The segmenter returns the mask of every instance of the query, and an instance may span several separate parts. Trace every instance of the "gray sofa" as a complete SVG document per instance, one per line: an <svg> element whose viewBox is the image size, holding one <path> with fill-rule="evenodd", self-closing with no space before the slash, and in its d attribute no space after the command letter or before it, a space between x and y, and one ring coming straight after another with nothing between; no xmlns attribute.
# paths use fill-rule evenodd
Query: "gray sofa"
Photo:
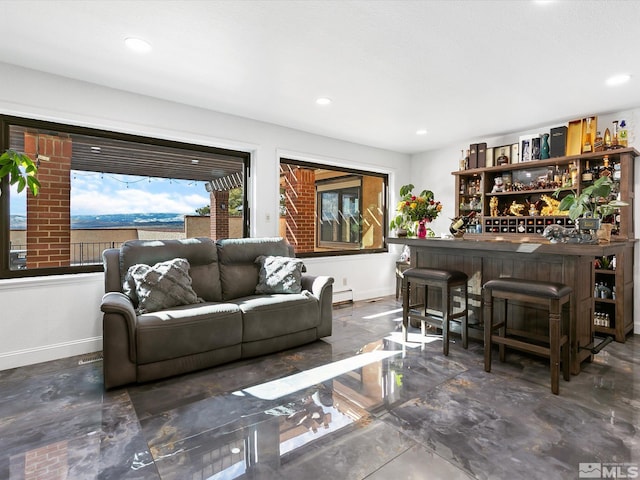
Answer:
<svg viewBox="0 0 640 480"><path fill-rule="evenodd" d="M257 356L288 349L332 334L332 277L316 277L298 273L300 293L270 293L270 288L280 292L279 285L265 287L264 277L270 275L266 263L257 263L257 259L274 259L293 264L302 263L299 259L294 260L293 248L282 238L234 239L214 241L207 238L181 240L147 241L140 240L128 241L118 248L103 251L105 275L105 294L102 300L103 329L104 381L106 389L136 382L145 382L201 369L243 358ZM144 283L137 277L173 279L181 276L178 282L192 297L182 297L182 302L198 298L191 303L173 306L150 312L141 307L150 305L149 300L162 302L174 295L174 285L159 294L151 288L143 291ZM166 266L166 261L173 270L159 274L155 269L149 277L151 267ZM256 287L267 292L256 294ZM302 271L297 264L293 270Z"/></svg>

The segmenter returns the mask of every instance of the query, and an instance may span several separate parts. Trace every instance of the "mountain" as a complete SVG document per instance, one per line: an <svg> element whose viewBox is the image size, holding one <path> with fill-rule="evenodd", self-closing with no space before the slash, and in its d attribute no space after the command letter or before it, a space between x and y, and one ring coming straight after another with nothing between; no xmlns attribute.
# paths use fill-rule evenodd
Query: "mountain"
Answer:
<svg viewBox="0 0 640 480"><path fill-rule="evenodd" d="M85 215L71 215L71 229L96 229L119 228L158 229L182 230L184 227L184 214L174 213L134 213L130 214ZM26 229L26 215L10 215L10 230L22 230Z"/></svg>

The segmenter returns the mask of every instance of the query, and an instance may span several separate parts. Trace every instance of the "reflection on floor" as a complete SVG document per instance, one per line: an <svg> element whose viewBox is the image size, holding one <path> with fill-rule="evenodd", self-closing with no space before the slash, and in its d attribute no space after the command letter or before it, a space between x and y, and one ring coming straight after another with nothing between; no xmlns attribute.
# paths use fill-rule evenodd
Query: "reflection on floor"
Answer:
<svg viewBox="0 0 640 480"><path fill-rule="evenodd" d="M0 478L15 479L259 479L527 479L630 478L640 465L639 337L630 337L625 344L612 343L568 383L561 381L559 397L550 393L546 361L509 352L506 363L495 361L491 374L483 371L482 344L473 340L465 351L458 342L450 347L450 357L443 357L440 338L434 334L422 343L416 329L404 345L399 334L400 304L392 297L369 301L334 309L334 336L290 351L230 364L168 380L103 392L101 362L82 363L78 357L0 372Z"/></svg>

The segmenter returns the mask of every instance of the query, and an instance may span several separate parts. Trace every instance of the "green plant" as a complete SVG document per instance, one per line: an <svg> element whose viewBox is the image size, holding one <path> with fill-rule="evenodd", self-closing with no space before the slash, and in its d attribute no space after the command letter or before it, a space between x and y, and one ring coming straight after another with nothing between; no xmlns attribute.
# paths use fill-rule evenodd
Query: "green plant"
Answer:
<svg viewBox="0 0 640 480"><path fill-rule="evenodd" d="M0 179L9 176L9 182L11 186L17 184L17 192L19 193L23 191L25 187L32 192L33 196L37 196L40 189L40 184L36 177L37 171L37 166L30 157L25 154L9 149L0 156Z"/></svg>
<svg viewBox="0 0 640 480"><path fill-rule="evenodd" d="M615 200L606 200L610 197L614 184L612 180L609 176L601 176L591 185L583 189L579 195L574 190L562 198L558 207L560 211L568 211L569 216L573 221L580 217L589 216L601 219L613 214L617 208L630 205L626 202ZM553 194L554 198L559 198L560 193L567 190L566 188L559 188Z"/></svg>
<svg viewBox="0 0 640 480"><path fill-rule="evenodd" d="M414 185L410 184L401 187L400 192L401 199L397 205L396 212L396 216L391 220L390 225L391 229L398 228L403 228L412 231L416 222L423 220L430 222L438 216L442 208L442 204L438 201L435 201L433 192L429 190L423 190L419 196L413 195Z"/></svg>

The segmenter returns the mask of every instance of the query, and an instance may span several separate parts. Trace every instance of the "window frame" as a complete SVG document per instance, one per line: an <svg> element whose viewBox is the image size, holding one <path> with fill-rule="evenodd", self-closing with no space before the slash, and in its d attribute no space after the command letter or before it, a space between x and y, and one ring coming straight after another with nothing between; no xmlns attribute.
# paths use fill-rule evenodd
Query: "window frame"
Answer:
<svg viewBox="0 0 640 480"><path fill-rule="evenodd" d="M248 183L250 176L250 166L251 156L249 152L240 151L158 138L66 124L0 114L0 152L6 151L10 146L10 126L18 126L28 128L57 131L61 133L90 136L164 147L235 157L241 161L245 182L243 194L243 237L248 237L250 230L250 214L248 202ZM56 275L101 272L105 270L102 264L23 269L10 269L10 196L9 179L5 177L0 180L0 188L3 192L0 196L0 214L2 221L0 228L0 279Z"/></svg>
<svg viewBox="0 0 640 480"><path fill-rule="evenodd" d="M380 253L388 253L388 247L387 240L389 229L388 199L389 181L389 174L374 171L358 169L330 164L294 159L288 156L281 156L279 159L278 168L280 169L282 164L286 164L301 167L334 171L353 176L381 178L383 184L381 194L382 205L381 205L383 225L382 243L381 247L367 249L350 247L310 252L296 252L296 256L302 258L308 258L334 256L355 255L362 255ZM316 219L316 226L318 223L318 193L316 190L316 203L315 207ZM319 231L315 234L316 244L318 248ZM361 215L363 206L360 206ZM362 192L362 182L360 188Z"/></svg>

